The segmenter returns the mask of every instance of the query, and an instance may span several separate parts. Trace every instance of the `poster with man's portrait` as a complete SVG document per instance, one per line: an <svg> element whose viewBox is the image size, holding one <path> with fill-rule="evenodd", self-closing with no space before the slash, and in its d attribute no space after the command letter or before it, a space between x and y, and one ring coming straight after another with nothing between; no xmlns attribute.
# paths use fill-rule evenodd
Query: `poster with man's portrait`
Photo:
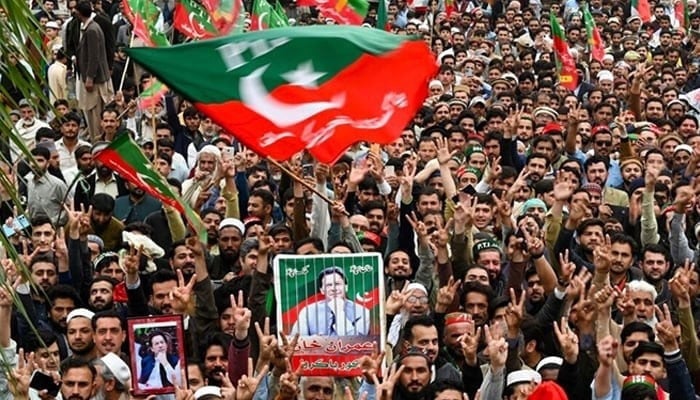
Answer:
<svg viewBox="0 0 700 400"><path fill-rule="evenodd" d="M303 256L295 255L278 255L274 261L274 286L277 303L277 320L280 333L292 337L300 335L296 350L291 361L294 369L301 366L300 374L310 376L356 376L361 374L358 361L364 355L372 354L373 350L383 348L386 321L384 311L383 263L380 253L359 253L355 254L328 254Z"/></svg>
<svg viewBox="0 0 700 400"><path fill-rule="evenodd" d="M185 386L187 382L186 369L184 330L182 317L178 315L168 315L143 318L128 318L128 329L131 354L132 386L136 395L143 396L154 394L166 394L175 393L175 386Z"/></svg>

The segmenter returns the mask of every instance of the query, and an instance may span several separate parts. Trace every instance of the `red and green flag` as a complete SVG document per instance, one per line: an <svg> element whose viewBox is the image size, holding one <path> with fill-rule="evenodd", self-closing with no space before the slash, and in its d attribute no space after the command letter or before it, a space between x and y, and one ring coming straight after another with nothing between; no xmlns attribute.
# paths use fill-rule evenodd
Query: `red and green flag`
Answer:
<svg viewBox="0 0 700 400"><path fill-rule="evenodd" d="M195 40L216 37L219 33L210 16L203 6L193 0L180 0L175 7L173 23L174 27L184 35L189 38Z"/></svg>
<svg viewBox="0 0 700 400"><path fill-rule="evenodd" d="M155 27L160 15L160 10L156 4L150 0L122 0L124 16L132 23L134 35L138 37L149 47L162 47L171 45L166 35Z"/></svg>
<svg viewBox="0 0 700 400"><path fill-rule="evenodd" d="M447 18L450 18L451 16L455 11L455 5L454 0L445 0L445 11L447 15Z"/></svg>
<svg viewBox="0 0 700 400"><path fill-rule="evenodd" d="M271 28L279 28L288 26L288 19L283 15L279 15L277 10L266 0L254 0L253 9L251 15L251 25L250 30L253 31L265 30Z"/></svg>
<svg viewBox="0 0 700 400"><path fill-rule="evenodd" d="M148 83L144 88L138 98L138 105L139 109L144 110L148 110L152 107L161 102L163 98L168 91L168 87L161 82L155 78L151 78Z"/></svg>
<svg viewBox="0 0 700 400"><path fill-rule="evenodd" d="M155 49L132 48L127 51L134 61L149 70L172 89L194 103L197 108L255 152L279 160L286 160L306 148L319 162L332 163L356 142L389 143L396 139L427 97L427 84L437 71L435 60L426 44L421 40L387 33L377 29L333 25L274 29ZM183 63L182 60L198 60L198 63Z"/></svg>
<svg viewBox="0 0 700 400"><path fill-rule="evenodd" d="M118 136L109 146L95 155L95 159L119 174L122 178L142 189L147 193L163 203L176 209L184 215L191 227L198 236L206 242L206 228L196 212L184 201L180 197L167 182L166 178L161 175L153 168L151 163L142 152L138 145L134 142L128 134L123 134Z"/></svg>
<svg viewBox="0 0 700 400"><path fill-rule="evenodd" d="M637 16L645 23L651 21L651 12L650 5L648 0L631 0L631 13L633 16Z"/></svg>
<svg viewBox="0 0 700 400"><path fill-rule="evenodd" d="M202 4L207 11L217 29L219 34L218 36L224 36L231 32L234 28L238 29L242 29L241 17L245 14L241 12L243 9L243 4L242 0L203 0Z"/></svg>
<svg viewBox="0 0 700 400"><path fill-rule="evenodd" d="M601 35L590 12L588 4L584 4L583 11L584 22L587 34L587 39L590 50L591 57L601 62L605 54L605 49Z"/></svg>
<svg viewBox="0 0 700 400"><path fill-rule="evenodd" d="M559 83L563 86L572 91L575 90L578 85L578 76L574 60L569 51L569 47L566 41L565 34L556 17L555 13L550 13L550 18L551 30L556 58L557 69L559 73Z"/></svg>
<svg viewBox="0 0 700 400"><path fill-rule="evenodd" d="M688 10L687 0L678 0L674 5L674 16L680 27L686 28L690 26L690 16Z"/></svg>
<svg viewBox="0 0 700 400"><path fill-rule="evenodd" d="M345 25L361 25L369 9L369 4L367 0L301 0L297 1L297 6L314 6L322 12L324 16L334 19L337 23Z"/></svg>

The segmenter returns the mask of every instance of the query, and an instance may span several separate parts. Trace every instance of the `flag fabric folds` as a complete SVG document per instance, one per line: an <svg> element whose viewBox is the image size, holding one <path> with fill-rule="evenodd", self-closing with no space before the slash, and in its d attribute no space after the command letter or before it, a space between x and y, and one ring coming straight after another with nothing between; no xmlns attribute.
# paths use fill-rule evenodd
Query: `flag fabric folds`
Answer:
<svg viewBox="0 0 700 400"><path fill-rule="evenodd" d="M170 44L165 34L156 28L156 23L160 16L160 11L154 2L147 0L123 0L122 2L124 15L132 24L134 35L140 38L148 47L158 47L169 46Z"/></svg>
<svg viewBox="0 0 700 400"><path fill-rule="evenodd" d="M436 73L437 65L427 45L421 40L390 34L379 30L336 25L272 29L159 49L132 48L127 51L135 61L149 70L171 88L193 102L197 108L256 153L284 161L305 148L320 162L331 163L341 156L348 147L359 141L368 140L377 143L389 143L395 139L421 106L427 94L427 82ZM182 63L182 59L199 61L195 63Z"/></svg>
<svg viewBox="0 0 700 400"><path fill-rule="evenodd" d="M151 163L142 152L140 148L128 134L121 134L115 138L109 146L95 155L95 160L99 161L117 173L126 180L137 186L158 200L174 208L184 215L190 225L199 237L206 243L206 228L197 214L187 203L183 201L167 182L166 178L162 176L153 168Z"/></svg>
<svg viewBox="0 0 700 400"><path fill-rule="evenodd" d="M601 62L605 54L605 50L602 38L587 4L585 4L583 10L584 23L585 25L587 36L587 41L589 46L589 50L592 58Z"/></svg>
<svg viewBox="0 0 700 400"><path fill-rule="evenodd" d="M555 53L556 53L557 69L559 73L559 83L563 86L572 91L578 86L578 76L574 60L569 51L569 49L564 32L557 19L554 13L550 13L550 18L551 30Z"/></svg>

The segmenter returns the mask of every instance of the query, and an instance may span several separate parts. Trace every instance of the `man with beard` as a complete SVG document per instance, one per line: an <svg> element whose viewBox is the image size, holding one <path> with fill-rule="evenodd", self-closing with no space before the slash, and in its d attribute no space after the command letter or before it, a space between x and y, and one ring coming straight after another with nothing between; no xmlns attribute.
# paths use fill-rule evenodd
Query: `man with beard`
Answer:
<svg viewBox="0 0 700 400"><path fill-rule="evenodd" d="M88 400L94 396L97 390L97 381L96 383L97 372L94 366L87 360L76 358L70 358L62 365L63 371L61 382L61 395L64 400Z"/></svg>
<svg viewBox="0 0 700 400"><path fill-rule="evenodd" d="M118 313L112 310L98 312L92 319L92 323L94 331L94 340L97 351L100 356L104 356L110 353L120 354L123 344L126 339L126 328L122 318Z"/></svg>
<svg viewBox="0 0 700 400"><path fill-rule="evenodd" d="M622 207L629 207L629 199L627 193L610 186L619 185L623 182L620 174L619 179L614 182L608 179L611 166L610 162L606 157L595 155L585 161L584 165L586 178L589 183L595 183L603 188L603 199L605 204Z"/></svg>
<svg viewBox="0 0 700 400"><path fill-rule="evenodd" d="M494 297L493 291L491 287L477 282L466 282L462 289L462 303L465 313L469 315L476 327L481 327L489 321L489 305Z"/></svg>
<svg viewBox="0 0 700 400"><path fill-rule="evenodd" d="M549 171L550 165L550 161L544 154L540 153L531 153L527 158L526 163L526 167L529 173L528 177L533 183L542 180Z"/></svg>
<svg viewBox="0 0 700 400"><path fill-rule="evenodd" d="M151 196L145 193L145 191L132 183L127 182L128 195L124 195L116 198L114 209L114 216L126 225L135 222L143 222L150 214L161 210L162 204L157 200Z"/></svg>
<svg viewBox="0 0 700 400"><path fill-rule="evenodd" d="M32 168L33 172L27 175L26 185L27 195L27 203L26 205L27 213L30 218L42 213L51 217L52 222L57 226L63 226L67 220L67 216L63 209L64 203L67 199L67 186L62 180L46 172L51 155L49 150L44 147L36 147L30 151L36 161Z"/></svg>
<svg viewBox="0 0 700 400"><path fill-rule="evenodd" d="M113 295L115 287L117 283L113 278L106 276L98 276L90 283L88 305L92 311L97 312L109 310L113 309L115 305Z"/></svg>
<svg viewBox="0 0 700 400"><path fill-rule="evenodd" d="M114 217L115 201L113 197L105 193L99 193L94 195L91 204L92 208L91 221L91 229L89 233L99 236L104 241L104 250L109 251L114 251L122 244L122 234L124 227L123 223Z"/></svg>
<svg viewBox="0 0 700 400"><path fill-rule="evenodd" d="M216 332L208 336L200 347L199 352L203 359L204 373L209 385L221 386L222 382L228 371L228 353L229 347L232 337L220 332Z"/></svg>
<svg viewBox="0 0 700 400"><path fill-rule="evenodd" d="M201 211L200 216L207 230L207 249L210 255L215 256L219 254L218 241L218 237L219 233L218 228L223 218L221 214L215 208L207 208Z"/></svg>
<svg viewBox="0 0 700 400"><path fill-rule="evenodd" d="M488 239L477 242L473 247L473 256L476 264L484 268L488 273L491 286L495 292L496 297L502 295L506 286L506 278L502 272L503 255L502 254L500 245L495 241L491 239Z"/></svg>
<svg viewBox="0 0 700 400"><path fill-rule="evenodd" d="M670 258L664 247L658 244L649 244L643 248L642 257L640 264L642 271L644 280L654 286L658 294L654 302L659 305L669 303L671 299L671 295L667 279L665 278L670 268L671 262Z"/></svg>
<svg viewBox="0 0 700 400"><path fill-rule="evenodd" d="M192 250L187 245L185 240L183 239L172 244L172 246L169 255L169 264L171 269L176 272L181 269L185 281L189 281L195 272L195 259Z"/></svg>
<svg viewBox="0 0 700 400"><path fill-rule="evenodd" d="M193 206L200 202L206 203L212 196L211 188L219 184L215 179L216 172L221 161L221 152L218 147L211 145L206 145L197 153L193 177L182 182L182 189L184 200L189 202ZM202 200L199 198L201 193Z"/></svg>
<svg viewBox="0 0 700 400"><path fill-rule="evenodd" d="M386 240L384 236L384 230L386 219L386 208L385 204L381 201L369 201L363 208L364 214L367 219L369 223L369 231L381 237L383 242Z"/></svg>
<svg viewBox="0 0 700 400"><path fill-rule="evenodd" d="M410 317L403 328L403 351L405 355L413 349L417 349L426 355L431 365L435 367L435 374L432 376L431 381L436 380L440 381L445 380L461 382L462 378L461 372L444 358L439 356L439 341L438 330L433 319L429 316L425 315Z"/></svg>
<svg viewBox="0 0 700 400"><path fill-rule="evenodd" d="M173 271L165 269L157 271L150 276L151 293L147 303L140 279L138 269L130 272L128 268L125 280L128 299L129 315L133 316L157 314L162 314L169 315L173 314L173 302L171 298L171 292L178 286L177 276Z"/></svg>
<svg viewBox="0 0 700 400"><path fill-rule="evenodd" d="M117 355L113 353L108 353L103 356L95 363L98 371L100 384L98 394L94 397L106 400L127 400L131 398L129 394L131 386L131 373L128 365Z"/></svg>
<svg viewBox="0 0 700 400"><path fill-rule="evenodd" d="M538 311L542 308L546 300L545 292L536 268L530 268L525 272L526 284L527 282L526 295L527 300L526 309L529 315L536 315Z"/></svg>
<svg viewBox="0 0 700 400"><path fill-rule="evenodd" d="M68 345L73 354L67 359L75 358L79 358L86 361L90 361L97 357L97 352L94 340L94 332L92 322L94 316L93 312L84 308L79 308L72 311L67 318L67 335Z"/></svg>
<svg viewBox="0 0 700 400"><path fill-rule="evenodd" d="M397 375L399 367L404 367L400 373L394 387L392 400L426 400L430 398L430 392L429 387L431 380L432 370L433 366L428 356L418 348L411 348L402 355L397 361ZM368 392L368 398L376 398L376 387L365 380L358 393Z"/></svg>
<svg viewBox="0 0 700 400"><path fill-rule="evenodd" d="M75 187L74 206L74 210L81 210L81 206L88 210L92 199L96 194L102 193L109 194L113 199L128 193L125 181L117 175L108 167L99 161L95 161L95 173L86 176L76 183ZM91 151L92 157L110 144L107 142L98 142L93 145Z"/></svg>
<svg viewBox="0 0 700 400"><path fill-rule="evenodd" d="M474 323L470 316L463 312L454 312L444 316L442 340L443 345L440 349L440 356L459 368L462 375L462 381L465 385L467 393L472 397L478 389L483 378L479 360L477 356L479 339L476 335L476 328ZM436 323L440 325L439 319L443 317L443 315L436 313ZM463 344L470 344L463 350ZM465 351L469 356L465 356Z"/></svg>
<svg viewBox="0 0 700 400"><path fill-rule="evenodd" d="M67 184L71 184L78 172L77 163L75 153L77 148L90 145L89 143L78 138L81 120L79 115L74 112L69 112L60 119L61 126L60 130L62 138L55 142L60 159L60 168L63 176Z"/></svg>
<svg viewBox="0 0 700 400"><path fill-rule="evenodd" d="M611 257L610 270L610 284L614 287L622 289L630 282L643 279L643 274L639 269L633 266L635 261L636 247L636 243L633 238L623 233L615 233L610 238L611 244L610 253Z"/></svg>
<svg viewBox="0 0 700 400"><path fill-rule="evenodd" d="M95 168L95 166L92 154L90 145L83 145L76 148L74 152L76 166L78 173L84 177L91 175Z"/></svg>
<svg viewBox="0 0 700 400"><path fill-rule="evenodd" d="M385 261L385 265L384 272L386 277L386 293L390 293L394 290L402 290L407 280L409 280L412 274L412 270L409 254L402 250L396 250L389 254L389 255Z"/></svg>
<svg viewBox="0 0 700 400"><path fill-rule="evenodd" d="M245 226L242 221L235 218L226 218L219 223L218 232L218 240L219 254L212 259L208 266L209 273L212 280L222 280L230 273L237 274L240 270L240 266L237 265L242 238L245 231Z"/></svg>

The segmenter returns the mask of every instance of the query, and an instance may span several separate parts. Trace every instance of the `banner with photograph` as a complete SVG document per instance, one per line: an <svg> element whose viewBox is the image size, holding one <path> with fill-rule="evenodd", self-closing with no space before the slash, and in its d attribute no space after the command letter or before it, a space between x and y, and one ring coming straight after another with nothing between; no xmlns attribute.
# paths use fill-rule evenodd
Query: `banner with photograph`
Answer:
<svg viewBox="0 0 700 400"><path fill-rule="evenodd" d="M313 376L357 376L361 374L358 361L364 355L369 355L376 349L382 349L385 342L386 323L384 309L383 263L380 253L360 253L356 254L327 254L303 256L295 255L278 255L274 261L274 286L277 303L277 322L279 331L291 337L299 333L298 345L291 362L294 369L301 367L300 375Z"/></svg>

